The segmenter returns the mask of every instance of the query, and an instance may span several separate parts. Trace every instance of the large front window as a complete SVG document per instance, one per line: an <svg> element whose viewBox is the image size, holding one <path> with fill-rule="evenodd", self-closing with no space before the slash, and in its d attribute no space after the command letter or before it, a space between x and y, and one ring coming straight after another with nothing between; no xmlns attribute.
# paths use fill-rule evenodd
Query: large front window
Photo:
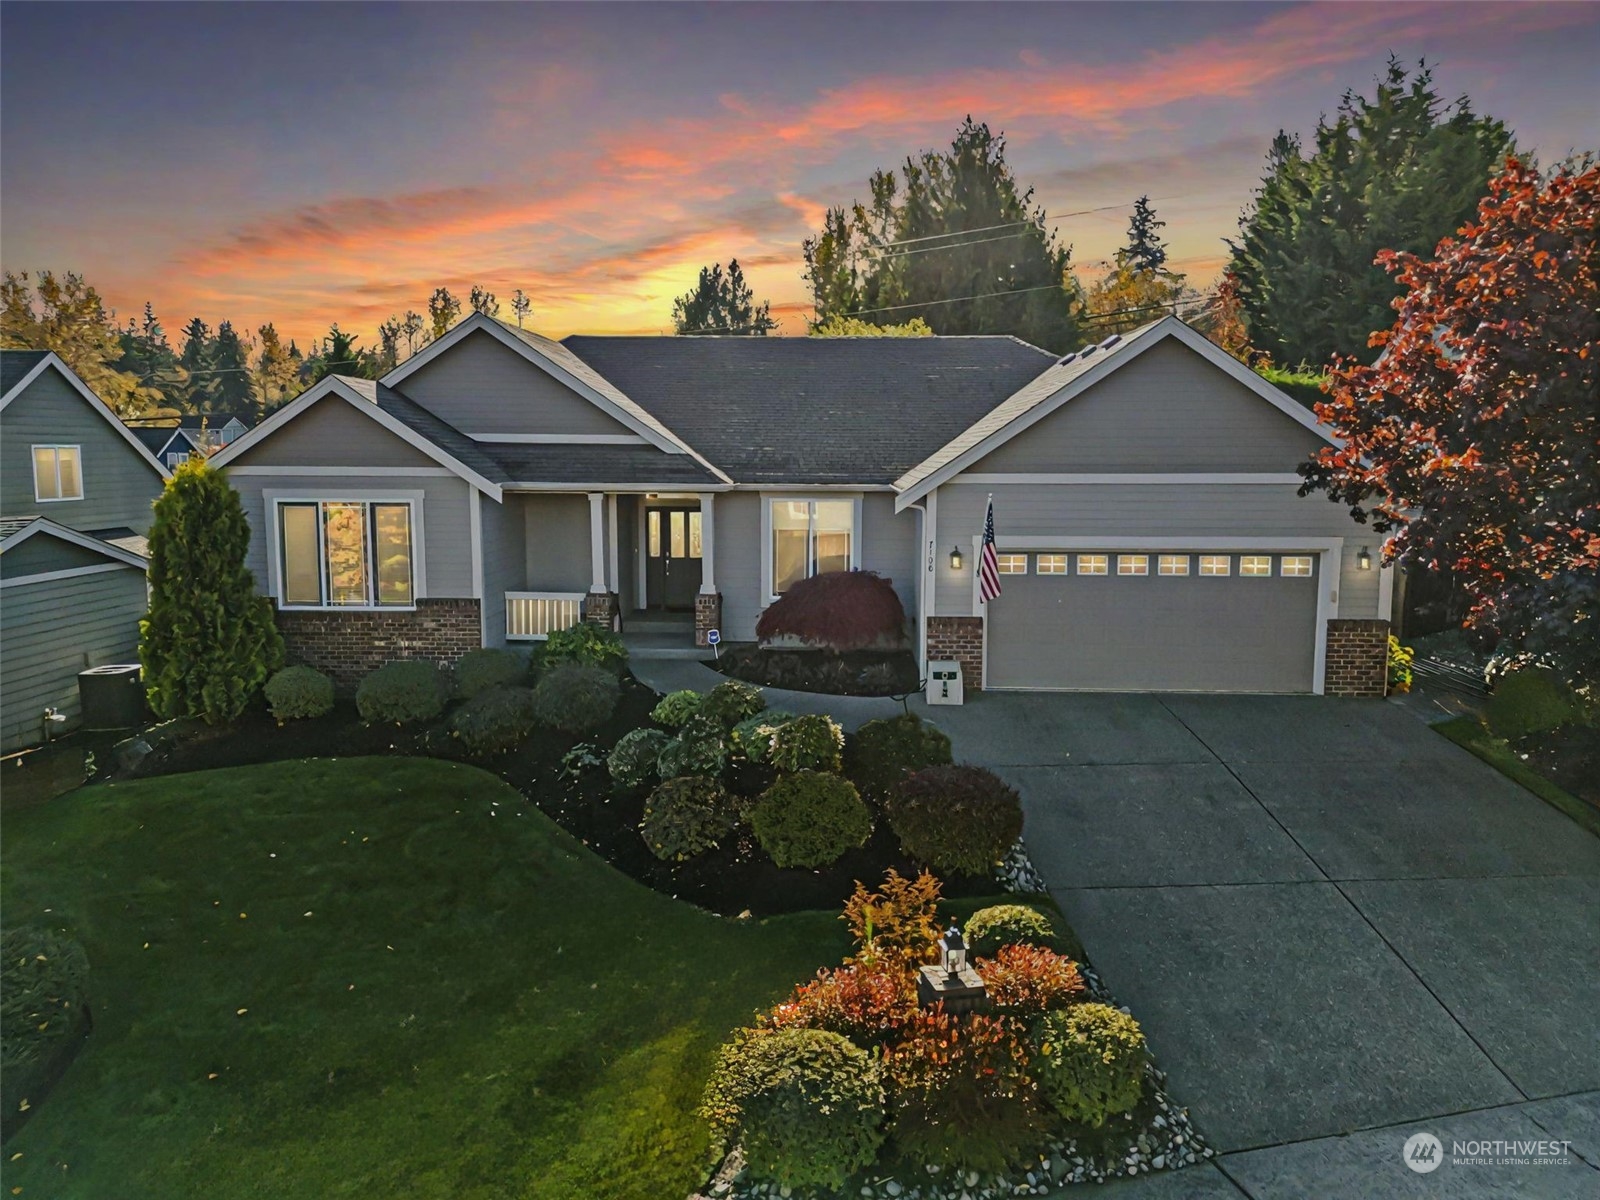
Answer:
<svg viewBox="0 0 1600 1200"><path fill-rule="evenodd" d="M772 582L773 595L781 595L795 583L810 576L851 569L855 547L855 503L850 500L779 500L770 502Z"/></svg>
<svg viewBox="0 0 1600 1200"><path fill-rule="evenodd" d="M410 504L357 501L285 502L278 507L281 536L281 602L288 607L340 607L411 606L415 602Z"/></svg>

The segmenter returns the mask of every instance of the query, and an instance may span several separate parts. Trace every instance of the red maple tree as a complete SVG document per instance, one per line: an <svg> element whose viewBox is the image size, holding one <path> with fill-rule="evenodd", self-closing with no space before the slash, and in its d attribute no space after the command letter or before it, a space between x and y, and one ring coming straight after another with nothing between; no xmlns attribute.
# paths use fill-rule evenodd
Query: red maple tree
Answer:
<svg viewBox="0 0 1600 1200"><path fill-rule="evenodd" d="M1377 260L1407 289L1396 301L1397 321L1370 341L1383 352L1373 366L1341 361L1318 413L1344 441L1302 467L1304 491L1323 490L1387 537L1385 559L1413 568L1452 569L1473 600L1465 623L1496 636L1503 652L1548 658L1576 679L1600 679L1600 249L1600 165L1588 156L1569 161L1547 177L1513 158L1492 182L1475 221L1439 243L1432 260L1385 250Z"/></svg>

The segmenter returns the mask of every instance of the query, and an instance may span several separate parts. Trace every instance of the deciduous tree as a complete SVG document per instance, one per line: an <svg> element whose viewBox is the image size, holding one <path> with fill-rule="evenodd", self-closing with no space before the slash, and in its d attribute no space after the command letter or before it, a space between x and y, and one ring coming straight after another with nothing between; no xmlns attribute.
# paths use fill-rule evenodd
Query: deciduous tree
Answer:
<svg viewBox="0 0 1600 1200"><path fill-rule="evenodd" d="M428 313L429 327L428 340L436 340L444 335L455 322L462 310L461 301L449 291L448 287L438 287L431 295L428 302Z"/></svg>
<svg viewBox="0 0 1600 1200"><path fill-rule="evenodd" d="M876 325L862 318L839 315L835 315L820 323L813 325L808 331L809 336L820 337L922 337L935 335L933 330L921 317L899 324Z"/></svg>
<svg viewBox="0 0 1600 1200"><path fill-rule="evenodd" d="M31 284L28 272L6 272L0 290L0 346L54 351L96 395L123 417L138 416L159 405L163 398L159 391L143 384L135 373L118 368L124 354L118 328L97 291L79 273L41 271Z"/></svg>

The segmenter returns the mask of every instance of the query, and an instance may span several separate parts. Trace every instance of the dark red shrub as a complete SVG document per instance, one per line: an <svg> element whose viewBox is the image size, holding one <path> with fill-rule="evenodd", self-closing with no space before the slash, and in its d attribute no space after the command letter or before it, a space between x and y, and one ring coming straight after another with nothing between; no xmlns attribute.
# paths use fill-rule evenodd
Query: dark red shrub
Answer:
<svg viewBox="0 0 1600 1200"><path fill-rule="evenodd" d="M987 986L990 999L995 1006L1010 1015L1034 1014L1065 1007L1084 998L1085 987L1076 965L1071 959L1042 947L1016 944L1001 947L993 957L976 959L975 969Z"/></svg>
<svg viewBox="0 0 1600 1200"><path fill-rule="evenodd" d="M905 634L906 614L891 581L873 572L856 570L818 575L795 583L760 615L755 632L762 643L784 637L796 638L814 646L840 652L870 649L886 649L902 644Z"/></svg>
<svg viewBox="0 0 1600 1200"><path fill-rule="evenodd" d="M887 807L890 823L908 855L944 873L983 875L993 870L1022 833L1023 817L1018 792L990 771L967 765L935 765L906 776L892 792Z"/></svg>
<svg viewBox="0 0 1600 1200"><path fill-rule="evenodd" d="M914 1015L918 1006L910 974L902 970L855 965L820 971L815 979L796 988L790 998L774 1007L763 1023L776 1028L796 1027L820 1029L846 1036L863 1048L884 1042Z"/></svg>

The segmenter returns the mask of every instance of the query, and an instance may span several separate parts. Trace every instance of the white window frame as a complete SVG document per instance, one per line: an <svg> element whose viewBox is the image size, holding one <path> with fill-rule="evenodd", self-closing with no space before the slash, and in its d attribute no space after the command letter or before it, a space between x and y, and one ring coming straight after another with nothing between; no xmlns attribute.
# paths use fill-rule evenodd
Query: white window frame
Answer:
<svg viewBox="0 0 1600 1200"><path fill-rule="evenodd" d="M1279 558L1279 575L1294 578L1311 578L1314 574L1315 555L1284 555ZM1291 563L1296 565L1296 569L1292 570L1288 569ZM1298 569L1302 565L1304 569Z"/></svg>
<svg viewBox="0 0 1600 1200"><path fill-rule="evenodd" d="M1168 553L1157 555L1157 574L1161 577L1186 577L1190 575L1190 556L1186 554L1172 554Z"/></svg>
<svg viewBox="0 0 1600 1200"><path fill-rule="evenodd" d="M1029 571L1029 557L1026 553L1008 552L996 552L996 570L999 575L1008 576L1027 575Z"/></svg>
<svg viewBox="0 0 1600 1200"><path fill-rule="evenodd" d="M35 503L50 503L76 501L84 499L84 483L83 460L80 444L43 443L30 445L30 469L32 473ZM39 475L36 455L38 450L50 450L55 452L56 496L51 497L41 496L39 489ZM77 462L78 490L76 495L61 495L60 460L60 453L63 449L73 451Z"/></svg>
<svg viewBox="0 0 1600 1200"><path fill-rule="evenodd" d="M1105 553L1080 553L1076 555L1075 573L1080 576L1103 577L1109 576L1110 570L1110 555Z"/></svg>
<svg viewBox="0 0 1600 1200"><path fill-rule="evenodd" d="M1199 556L1198 576L1208 578L1218 578L1229 577L1233 574L1232 555L1203 554ZM1218 559L1222 569L1217 571Z"/></svg>
<svg viewBox="0 0 1600 1200"><path fill-rule="evenodd" d="M852 530L849 570L861 570L863 533L862 510L862 493L834 493L820 492L804 494L762 492L761 497L761 533L762 593L766 606L774 603L779 597L774 591L775 570L772 519L773 504L780 503L850 502L852 506ZM807 521L815 521L812 515Z"/></svg>
<svg viewBox="0 0 1600 1200"><path fill-rule="evenodd" d="M1066 553L1045 553L1036 555L1035 569L1037 574L1044 576L1064 576L1069 574L1070 558Z"/></svg>
<svg viewBox="0 0 1600 1200"><path fill-rule="evenodd" d="M1239 556L1239 569L1238 573L1241 578L1269 578L1272 574L1272 555L1258 555L1244 554ZM1254 568L1264 565L1264 570ZM1251 569L1247 570L1247 563L1251 564Z"/></svg>
<svg viewBox="0 0 1600 1200"><path fill-rule="evenodd" d="M1149 575L1149 554L1119 553L1116 557L1116 574L1120 577L1145 577ZM1130 569L1124 570L1125 561ZM1131 569L1135 567L1140 569Z"/></svg>
<svg viewBox="0 0 1600 1200"><path fill-rule="evenodd" d="M263 490L262 496L267 515L269 545L267 549L268 592L283 611L364 612L414 612L418 601L427 598L424 532L424 491L388 491L344 490L336 492L288 490ZM412 603L407 605L379 604L355 605L320 605L289 604L284 601L281 506L288 504L325 504L406 505L409 509L412 566ZM319 560L323 560L323 524L319 514L318 527ZM319 561L319 568L325 568L325 561Z"/></svg>

